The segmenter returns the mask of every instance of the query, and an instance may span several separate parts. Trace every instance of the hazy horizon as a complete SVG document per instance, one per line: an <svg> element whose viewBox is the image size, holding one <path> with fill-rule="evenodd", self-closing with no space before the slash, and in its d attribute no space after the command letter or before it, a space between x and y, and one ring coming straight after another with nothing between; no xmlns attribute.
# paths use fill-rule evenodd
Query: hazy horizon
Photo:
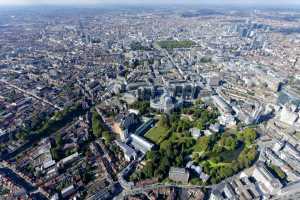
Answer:
<svg viewBox="0 0 300 200"><path fill-rule="evenodd" d="M132 5L136 4L141 5L141 4L150 5L174 4L187 4L185 5L194 4L215 4L224 5L228 4L233 5L278 5L282 6L287 5L300 5L300 0L266 0L262 2L261 0L247 0L242 2L239 0L208 0L204 1L196 0L143 0L141 3L141 0L9 0L11 1L4 0L0 0L0 5Z"/></svg>

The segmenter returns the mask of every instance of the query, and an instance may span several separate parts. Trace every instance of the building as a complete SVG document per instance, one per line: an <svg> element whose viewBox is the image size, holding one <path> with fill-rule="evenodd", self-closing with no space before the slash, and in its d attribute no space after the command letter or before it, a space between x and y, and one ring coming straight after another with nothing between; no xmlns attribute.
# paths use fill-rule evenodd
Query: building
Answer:
<svg viewBox="0 0 300 200"><path fill-rule="evenodd" d="M236 126L236 121L233 115L229 114L222 114L224 115L220 115L218 118L219 123L224 126L228 128Z"/></svg>
<svg viewBox="0 0 300 200"><path fill-rule="evenodd" d="M67 157L63 158L60 162L65 165L70 163L74 161L79 158L79 153L77 152Z"/></svg>
<svg viewBox="0 0 300 200"><path fill-rule="evenodd" d="M132 134L131 136L132 142L131 140L131 145L137 150L143 153L146 153L148 151L152 150L152 149L154 146L155 145L144 139L144 138L134 134Z"/></svg>
<svg viewBox="0 0 300 200"><path fill-rule="evenodd" d="M163 112L168 112L172 111L175 107L175 104L173 98L166 93L159 98L157 99L151 99L150 103L150 107L156 110Z"/></svg>
<svg viewBox="0 0 300 200"><path fill-rule="evenodd" d="M130 147L126 144L118 141L116 141L116 144L120 147L124 154L125 160L129 162L129 161L134 160L137 158L137 154L134 149Z"/></svg>
<svg viewBox="0 0 300 200"><path fill-rule="evenodd" d="M139 127L136 129L134 134L137 135L142 136L150 129L154 126L155 122L155 120L154 119L150 119L148 120Z"/></svg>
<svg viewBox="0 0 300 200"><path fill-rule="evenodd" d="M170 92L173 97L179 97L185 99L192 99L197 98L201 88L198 84L190 83L184 83L176 84L168 83Z"/></svg>
<svg viewBox="0 0 300 200"><path fill-rule="evenodd" d="M276 142L273 147L272 149L275 153L276 152L280 151L283 147L285 143L282 141L278 141L280 140L276 141Z"/></svg>
<svg viewBox="0 0 300 200"><path fill-rule="evenodd" d="M299 114L297 112L293 112L289 107L285 105L282 109L280 113L280 121L285 123L289 125L293 125L298 119L299 118Z"/></svg>
<svg viewBox="0 0 300 200"><path fill-rule="evenodd" d="M0 130L0 143L5 142L9 140L9 133L1 129Z"/></svg>
<svg viewBox="0 0 300 200"><path fill-rule="evenodd" d="M260 186L260 189L266 194L276 194L282 187L282 186L281 182L270 173L267 169L265 165L262 161L261 161L257 163L252 175L258 182Z"/></svg>
<svg viewBox="0 0 300 200"><path fill-rule="evenodd" d="M232 111L231 107L222 99L217 95L213 95L215 96L212 96L212 99L215 105L219 110L221 113L226 114L226 113L230 114Z"/></svg>
<svg viewBox="0 0 300 200"><path fill-rule="evenodd" d="M171 167L169 173L169 178L174 181L177 182L181 182L187 184L189 180L189 172L184 168Z"/></svg>
<svg viewBox="0 0 300 200"><path fill-rule="evenodd" d="M279 191L278 195L281 196L286 196L287 200L292 194L299 193L300 191L300 180L299 179L298 181L291 183L286 186Z"/></svg>
<svg viewBox="0 0 300 200"><path fill-rule="evenodd" d="M76 190L73 184L63 189L61 192L62 197L65 198L73 194Z"/></svg>
<svg viewBox="0 0 300 200"><path fill-rule="evenodd" d="M226 199L222 196L221 191L215 190L213 190L210 195L209 200L224 200Z"/></svg>
<svg viewBox="0 0 300 200"><path fill-rule="evenodd" d="M216 123L217 124L211 124L209 127L209 128L212 132L217 133L221 130L221 128L220 124Z"/></svg>
<svg viewBox="0 0 300 200"><path fill-rule="evenodd" d="M129 132L137 126L140 122L140 121L137 115L133 113L129 113L128 115L121 119L121 126L123 130L126 130L126 128Z"/></svg>
<svg viewBox="0 0 300 200"><path fill-rule="evenodd" d="M141 100L149 100L154 97L155 93L155 88L153 87L140 87L139 89L138 87L137 93L138 99Z"/></svg>
<svg viewBox="0 0 300 200"><path fill-rule="evenodd" d="M207 82L210 87L218 87L221 83L221 77L216 75L209 77Z"/></svg>
<svg viewBox="0 0 300 200"><path fill-rule="evenodd" d="M225 184L224 188L224 192L225 196L229 199L237 199L236 196L236 195L233 188L230 184Z"/></svg>
<svg viewBox="0 0 300 200"><path fill-rule="evenodd" d="M284 149L283 147L283 151L284 151L291 155L298 160L300 160L300 154L298 150L292 145L288 142L286 142Z"/></svg>
<svg viewBox="0 0 300 200"><path fill-rule="evenodd" d="M201 135L201 130L195 127L190 129L189 130L189 131L194 139L198 139Z"/></svg>
<svg viewBox="0 0 300 200"><path fill-rule="evenodd" d="M246 174L244 174L239 177L240 178L235 178L231 183L232 189L233 187L236 194L237 194L239 198L237 199L245 199L250 200L255 199L259 199L261 195L258 188L253 181L252 182Z"/></svg>
<svg viewBox="0 0 300 200"><path fill-rule="evenodd" d="M201 166L194 165L192 161L191 161L187 163L186 168L191 170L198 175L200 179L204 182L206 182L210 177L210 176L204 173Z"/></svg>
<svg viewBox="0 0 300 200"><path fill-rule="evenodd" d="M274 153L271 149L267 148L266 147L265 154L266 156L269 161L273 164L277 166L282 167L286 165L284 161L283 160L279 158L279 156Z"/></svg>

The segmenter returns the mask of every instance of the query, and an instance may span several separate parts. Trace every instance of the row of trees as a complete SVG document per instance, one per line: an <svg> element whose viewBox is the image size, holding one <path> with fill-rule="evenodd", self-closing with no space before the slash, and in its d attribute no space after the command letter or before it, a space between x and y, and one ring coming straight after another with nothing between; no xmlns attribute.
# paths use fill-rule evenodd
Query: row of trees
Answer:
<svg viewBox="0 0 300 200"><path fill-rule="evenodd" d="M287 177L287 176L284 171L281 170L281 168L275 165L271 164L270 164L266 166L268 167L268 168L271 172L273 174L277 177L282 181L285 181Z"/></svg>
<svg viewBox="0 0 300 200"><path fill-rule="evenodd" d="M134 102L131 106L130 104L130 108L134 109L139 110L140 114L142 115L147 114L151 112L150 103L149 101L138 101Z"/></svg>
<svg viewBox="0 0 300 200"><path fill-rule="evenodd" d="M21 131L17 134L16 135L17 138L24 141L26 140L35 141L43 137L45 137L55 132L69 123L76 117L80 116L81 115L86 111L82 108L81 103L76 103L74 106L68 107L61 111L55 113L52 117L47 120L42 121L41 124L35 126L31 129L26 129Z"/></svg>
<svg viewBox="0 0 300 200"><path fill-rule="evenodd" d="M101 117L97 112L96 110L93 110L92 115L92 132L94 137L97 138L103 138L106 145L107 145L113 140L113 136L112 135L107 128L104 123Z"/></svg>

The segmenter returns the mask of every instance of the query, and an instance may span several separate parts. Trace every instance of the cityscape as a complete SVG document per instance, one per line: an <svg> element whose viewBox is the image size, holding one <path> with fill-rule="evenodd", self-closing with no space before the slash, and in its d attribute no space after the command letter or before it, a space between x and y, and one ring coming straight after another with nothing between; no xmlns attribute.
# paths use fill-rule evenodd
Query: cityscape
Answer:
<svg viewBox="0 0 300 200"><path fill-rule="evenodd" d="M250 200L254 199L289 200L300 200L300 6L274 5L206 5L169 3L165 4L91 5L26 5L2 6L0 2L0 200L99 200L103 199L126 200Z"/></svg>

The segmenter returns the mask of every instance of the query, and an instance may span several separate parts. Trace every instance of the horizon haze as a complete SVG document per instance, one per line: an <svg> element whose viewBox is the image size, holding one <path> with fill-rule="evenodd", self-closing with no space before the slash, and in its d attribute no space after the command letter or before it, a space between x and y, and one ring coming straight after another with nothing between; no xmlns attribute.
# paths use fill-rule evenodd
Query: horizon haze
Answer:
<svg viewBox="0 0 300 200"><path fill-rule="evenodd" d="M13 0L9 1L5 0L0 0L0 5L130 5L137 4L141 5L142 4L151 5L176 4L183 4L190 5L197 4L202 5L200 4L234 5L281 5L279 6L286 5L300 5L300 1L296 0L269 0L265 1L255 0L247 0L242 2L238 0L212 0L208 1L190 0L162 0L164 1L158 0L145 0L142 2L138 0Z"/></svg>

